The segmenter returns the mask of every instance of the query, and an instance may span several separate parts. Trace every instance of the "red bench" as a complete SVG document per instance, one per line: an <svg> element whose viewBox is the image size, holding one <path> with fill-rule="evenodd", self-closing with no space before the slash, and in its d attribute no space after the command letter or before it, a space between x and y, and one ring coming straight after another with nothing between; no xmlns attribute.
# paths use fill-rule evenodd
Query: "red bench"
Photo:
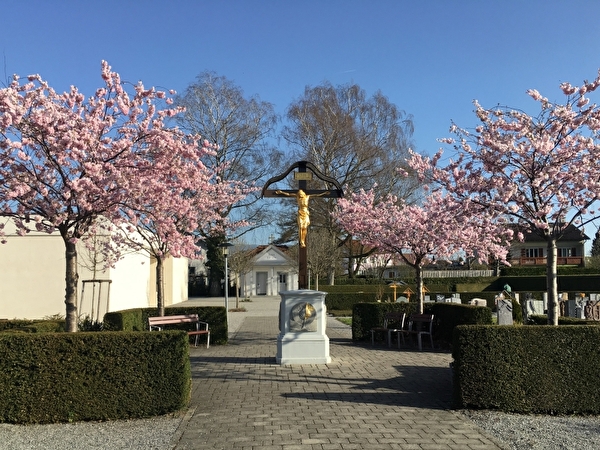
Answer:
<svg viewBox="0 0 600 450"><path fill-rule="evenodd" d="M184 315L176 315L153 317L148 318L149 327L150 331L156 330L161 331L165 325L174 325L190 323L196 323L196 330L192 330L187 332L189 336L194 335L195 337L195 345L197 347L199 335L207 334L207 341L206 348L209 348L210 336L209 326L207 322L200 321L197 314L188 314Z"/></svg>

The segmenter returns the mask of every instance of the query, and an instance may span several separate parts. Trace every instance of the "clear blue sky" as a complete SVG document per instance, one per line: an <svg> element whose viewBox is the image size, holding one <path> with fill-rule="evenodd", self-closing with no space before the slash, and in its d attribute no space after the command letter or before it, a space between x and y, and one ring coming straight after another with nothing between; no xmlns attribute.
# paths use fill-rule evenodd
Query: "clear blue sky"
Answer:
<svg viewBox="0 0 600 450"><path fill-rule="evenodd" d="M416 150L431 154L439 148L436 138L447 137L451 120L468 129L476 124L471 100L478 99L483 106L506 105L536 114L536 105L524 92L533 87L552 100L562 99L558 86L564 80L578 85L585 79L593 79L600 67L600 1L566 0L301 0L210 0L188 1L127 0L3 0L0 46L3 55L1 78L5 82L14 73L24 76L37 72L57 90L64 91L72 84L89 96L101 85L100 60L107 60L122 79L182 91L201 72L209 69L234 81L245 93L273 103L281 116L291 102L302 94L306 85L315 86L326 80L335 85L356 82L371 96L378 89L403 111L414 115Z"/></svg>
<svg viewBox="0 0 600 450"><path fill-rule="evenodd" d="M179 1L135 0L56 0L4 1L1 9L0 48L3 57L1 79L5 81L9 75L39 73L57 90L66 90L72 83L89 96L101 85L100 60L105 59L125 80L182 91L201 71L212 70L233 80L247 94L258 94L261 99L273 103L280 114L284 114L288 104L303 93L304 87L328 80L334 85L355 82L370 95L380 89L395 105L414 116L416 149L431 154L439 147L435 139L447 136L451 119L466 128L476 124L471 101L478 98L485 107L500 104L527 109L536 107L524 91L534 87L551 99L560 99L559 82L569 81L575 84L594 77L600 67L600 1L558 0L411 0L221 0Z"/></svg>

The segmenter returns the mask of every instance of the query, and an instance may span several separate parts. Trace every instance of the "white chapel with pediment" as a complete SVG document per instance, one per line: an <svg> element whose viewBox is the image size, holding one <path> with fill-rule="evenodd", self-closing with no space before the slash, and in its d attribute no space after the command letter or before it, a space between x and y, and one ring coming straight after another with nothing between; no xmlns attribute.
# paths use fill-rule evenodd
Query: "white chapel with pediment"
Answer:
<svg viewBox="0 0 600 450"><path fill-rule="evenodd" d="M286 247L280 247L271 244L271 245L257 247L254 255L251 269L243 277L245 278L241 282L241 296L245 297L262 296L277 296L281 292L298 289L298 273L297 262L293 260L285 253Z"/></svg>

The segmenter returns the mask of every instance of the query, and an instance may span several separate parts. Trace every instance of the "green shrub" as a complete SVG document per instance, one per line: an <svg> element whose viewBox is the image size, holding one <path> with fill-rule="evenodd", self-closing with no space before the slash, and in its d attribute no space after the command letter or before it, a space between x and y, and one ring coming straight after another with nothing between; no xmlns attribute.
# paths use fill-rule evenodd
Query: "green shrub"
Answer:
<svg viewBox="0 0 600 450"><path fill-rule="evenodd" d="M558 319L558 325L600 325L600 322L592 320L580 319L577 318L560 316ZM528 324L533 325L548 325L548 319L547 315L528 315Z"/></svg>
<svg viewBox="0 0 600 450"><path fill-rule="evenodd" d="M17 319L10 320L6 319L2 319L1 321L0 319L0 332L8 330L17 329L31 324L35 321L31 320Z"/></svg>
<svg viewBox="0 0 600 450"><path fill-rule="evenodd" d="M169 307L165 309L165 315L198 314L200 321L208 322L211 335L211 344L227 344L228 339L227 315L224 307L204 306L193 306L181 307ZM158 316L158 308L138 308L107 313L104 317L104 330L109 331L143 331L148 330L148 317ZM178 329L187 331L195 328L194 324L171 325L169 329Z"/></svg>
<svg viewBox="0 0 600 450"><path fill-rule="evenodd" d="M30 321L18 320L9 322L10 326L5 327L0 331L9 332L39 333L48 332L64 332L66 329L66 324L64 319L60 320L52 320Z"/></svg>
<svg viewBox="0 0 600 450"><path fill-rule="evenodd" d="M355 303L370 302L375 301L375 294L372 292L338 292L336 293L328 293L325 298L325 303L328 310L352 310Z"/></svg>
<svg viewBox="0 0 600 450"><path fill-rule="evenodd" d="M430 310L434 317L435 322L434 339L442 346L451 344L453 335L454 328L459 325L487 325L492 324L492 313L491 308L452 303L435 303L430 306Z"/></svg>
<svg viewBox="0 0 600 450"><path fill-rule="evenodd" d="M429 302L424 304L424 312L428 314L434 314L434 339L441 348L451 346L453 329L458 325L465 324L492 324L492 314L490 308L450 303L437 303ZM355 304L352 315L352 340L357 341L368 341L371 337L370 329L382 326L386 313L398 311L406 313L407 317L416 312L417 308L416 302L404 303L384 303L373 302Z"/></svg>
<svg viewBox="0 0 600 450"><path fill-rule="evenodd" d="M354 305L352 316L352 337L353 341L365 341L370 340L370 329L382 326L384 319L384 315L388 312L405 312L407 316L417 311L417 303L395 303L373 302L371 303L358 303Z"/></svg>
<svg viewBox="0 0 600 450"><path fill-rule="evenodd" d="M497 409L509 412L551 414L600 414L600 384L592 382L600 371L600 326L562 326L556 327L534 326L482 326L464 325L456 327L453 340L454 374L453 394L455 406L459 408L474 408Z"/></svg>
<svg viewBox="0 0 600 450"><path fill-rule="evenodd" d="M46 423L91 420L105 420L147 417L174 412L186 406L191 393L191 375L187 335L181 331L158 333L123 332L119 333L97 332L62 333L0 334L0 422L21 423Z"/></svg>

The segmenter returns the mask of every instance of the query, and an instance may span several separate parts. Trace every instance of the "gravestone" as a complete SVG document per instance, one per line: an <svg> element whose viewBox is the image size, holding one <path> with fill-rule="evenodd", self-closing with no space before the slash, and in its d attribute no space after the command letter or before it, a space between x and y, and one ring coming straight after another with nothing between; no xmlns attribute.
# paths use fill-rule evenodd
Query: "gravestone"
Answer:
<svg viewBox="0 0 600 450"><path fill-rule="evenodd" d="M573 317L573 318L577 317L576 311L577 305L577 304L576 300L568 300L567 302L566 315L569 317Z"/></svg>
<svg viewBox="0 0 600 450"><path fill-rule="evenodd" d="M539 300L529 299L531 300L527 300L527 314L530 315L543 315L544 313L544 305L543 301Z"/></svg>
<svg viewBox="0 0 600 450"><path fill-rule="evenodd" d="M577 295L575 302L576 302L575 311L575 317L581 319L585 319L585 308L590 299L590 298L585 296L582 294L578 296Z"/></svg>
<svg viewBox="0 0 600 450"><path fill-rule="evenodd" d="M512 303L511 299L502 298L498 301L497 306L497 319L498 325L513 325L512 308Z"/></svg>
<svg viewBox="0 0 600 450"><path fill-rule="evenodd" d="M487 306L487 301L486 299L478 298L474 298L468 303L471 305L482 307L483 307Z"/></svg>

